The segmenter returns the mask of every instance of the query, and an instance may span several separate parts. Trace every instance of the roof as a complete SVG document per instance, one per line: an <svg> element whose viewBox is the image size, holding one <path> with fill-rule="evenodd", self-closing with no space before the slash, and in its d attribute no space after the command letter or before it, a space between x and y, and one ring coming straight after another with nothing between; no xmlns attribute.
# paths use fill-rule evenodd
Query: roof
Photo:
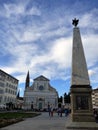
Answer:
<svg viewBox="0 0 98 130"><path fill-rule="evenodd" d="M19 81L19 80L7 73L0 69L1 72L5 74L18 81Z"/></svg>
<svg viewBox="0 0 98 130"><path fill-rule="evenodd" d="M34 79L35 82L35 80L40 81L51 81L49 79L42 75L40 75L40 76Z"/></svg>
<svg viewBox="0 0 98 130"><path fill-rule="evenodd" d="M98 88L94 88L96 89L93 89L93 91L98 91Z"/></svg>

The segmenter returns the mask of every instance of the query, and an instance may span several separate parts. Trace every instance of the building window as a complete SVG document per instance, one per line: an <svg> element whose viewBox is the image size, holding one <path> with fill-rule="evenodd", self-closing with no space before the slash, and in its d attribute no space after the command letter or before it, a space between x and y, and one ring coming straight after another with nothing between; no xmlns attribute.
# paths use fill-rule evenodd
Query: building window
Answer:
<svg viewBox="0 0 98 130"><path fill-rule="evenodd" d="M3 90L1 88L0 90L0 94L3 94Z"/></svg>
<svg viewBox="0 0 98 130"><path fill-rule="evenodd" d="M0 87L4 87L4 83L0 82Z"/></svg>
<svg viewBox="0 0 98 130"><path fill-rule="evenodd" d="M39 87L39 90L43 90L44 88L41 84Z"/></svg>
<svg viewBox="0 0 98 130"><path fill-rule="evenodd" d="M8 83L6 83L6 86L8 86Z"/></svg>

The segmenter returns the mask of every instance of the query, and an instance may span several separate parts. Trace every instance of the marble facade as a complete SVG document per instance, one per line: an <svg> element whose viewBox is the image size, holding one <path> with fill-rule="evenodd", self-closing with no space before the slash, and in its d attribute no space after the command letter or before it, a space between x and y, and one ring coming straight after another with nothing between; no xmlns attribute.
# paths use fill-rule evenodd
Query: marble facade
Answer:
<svg viewBox="0 0 98 130"><path fill-rule="evenodd" d="M55 108L59 107L58 106L58 93L55 88L52 87L49 82L51 81L42 75L34 79L34 81L32 85L25 88L24 95L24 108L27 109L47 109L49 105L50 105Z"/></svg>

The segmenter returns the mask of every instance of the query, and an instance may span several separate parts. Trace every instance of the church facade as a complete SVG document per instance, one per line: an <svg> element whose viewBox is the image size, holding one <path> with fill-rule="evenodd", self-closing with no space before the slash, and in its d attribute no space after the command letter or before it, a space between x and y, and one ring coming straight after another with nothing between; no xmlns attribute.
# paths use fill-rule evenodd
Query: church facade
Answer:
<svg viewBox="0 0 98 130"><path fill-rule="evenodd" d="M53 88L50 84L50 80L45 77L42 75L34 79L34 81L32 85L30 87L29 84L29 72L28 72L26 80L26 82L24 94L24 109L38 109L43 110L41 109L46 109L50 106L54 107L52 108L57 108L58 106L58 93L55 88Z"/></svg>

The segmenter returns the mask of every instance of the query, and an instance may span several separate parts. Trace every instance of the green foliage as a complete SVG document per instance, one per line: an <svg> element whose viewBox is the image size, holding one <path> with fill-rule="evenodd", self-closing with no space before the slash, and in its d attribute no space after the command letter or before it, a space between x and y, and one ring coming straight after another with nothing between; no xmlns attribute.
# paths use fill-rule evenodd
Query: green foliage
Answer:
<svg viewBox="0 0 98 130"><path fill-rule="evenodd" d="M3 113L0 113L0 119L7 119L20 118L24 118L33 117L38 115L40 115L36 113L32 113L20 112L7 112Z"/></svg>
<svg viewBox="0 0 98 130"><path fill-rule="evenodd" d="M64 97L64 102L66 103L70 103L71 102L70 97L70 93L66 94L65 92Z"/></svg>
<svg viewBox="0 0 98 130"><path fill-rule="evenodd" d="M0 128L10 125L14 123L16 123L24 120L24 118L28 118L33 117L40 115L40 113L24 112L4 112L2 113L1 111L0 116Z"/></svg>
<svg viewBox="0 0 98 130"><path fill-rule="evenodd" d="M62 97L61 95L59 99L58 97L58 102L62 103Z"/></svg>

